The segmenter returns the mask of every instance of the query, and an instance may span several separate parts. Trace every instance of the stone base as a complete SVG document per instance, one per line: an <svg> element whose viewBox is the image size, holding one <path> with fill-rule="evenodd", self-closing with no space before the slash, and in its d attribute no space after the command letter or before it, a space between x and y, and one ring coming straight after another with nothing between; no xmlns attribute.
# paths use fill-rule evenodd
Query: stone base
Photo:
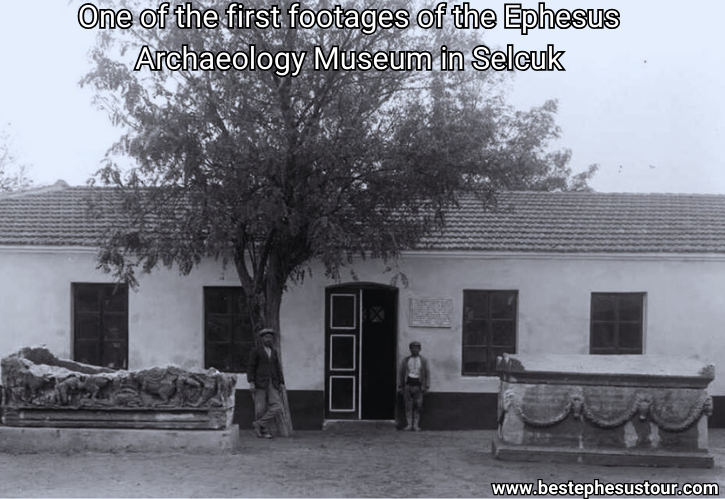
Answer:
<svg viewBox="0 0 725 499"><path fill-rule="evenodd" d="M25 407L19 408L8 406L2 408L2 423L8 426L25 427L78 428L182 430L223 430L231 425L234 410L234 406L214 408L191 408L187 407L171 408L120 408L116 407L102 408Z"/></svg>
<svg viewBox="0 0 725 499"><path fill-rule="evenodd" d="M44 452L57 453L94 452L177 452L204 454L209 453L226 453L236 450L239 445L239 429L236 424L224 430L149 430L127 429L65 428L25 428L0 426L0 452L13 453L35 453Z"/></svg>
<svg viewBox="0 0 725 499"><path fill-rule="evenodd" d="M707 452L682 452L635 449L624 450L610 449L582 449L563 447L542 447L522 445L510 445L496 438L492 441L492 455L497 459L508 461L575 463L609 466L639 466L662 467L703 468L712 468L714 464L714 458Z"/></svg>

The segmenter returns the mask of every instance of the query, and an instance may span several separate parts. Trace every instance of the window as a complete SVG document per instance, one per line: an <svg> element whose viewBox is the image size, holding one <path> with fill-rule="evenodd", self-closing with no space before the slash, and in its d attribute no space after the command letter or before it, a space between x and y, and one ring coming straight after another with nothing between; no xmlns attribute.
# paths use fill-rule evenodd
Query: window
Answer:
<svg viewBox="0 0 725 499"><path fill-rule="evenodd" d="M246 367L250 351L254 344L254 335L248 307L246 297L241 287L204 287L205 328L204 335L205 357L205 368L213 367L224 372L246 372Z"/></svg>
<svg viewBox="0 0 725 499"><path fill-rule="evenodd" d="M73 359L78 362L117 369L128 369L128 289L126 284L99 284L73 283L72 288L73 332Z"/></svg>
<svg viewBox="0 0 725 499"><path fill-rule="evenodd" d="M591 308L590 354L643 354L643 317L644 293L592 293Z"/></svg>
<svg viewBox="0 0 725 499"><path fill-rule="evenodd" d="M495 375L496 358L504 353L516 353L516 343L517 291L497 291L465 290L463 300L463 332L462 375Z"/></svg>

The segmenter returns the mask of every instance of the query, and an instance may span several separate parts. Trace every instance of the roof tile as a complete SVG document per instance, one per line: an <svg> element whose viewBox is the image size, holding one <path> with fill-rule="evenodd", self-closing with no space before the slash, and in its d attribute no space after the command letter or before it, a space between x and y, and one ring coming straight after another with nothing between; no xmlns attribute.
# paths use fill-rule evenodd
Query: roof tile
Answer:
<svg viewBox="0 0 725 499"><path fill-rule="evenodd" d="M458 208L448 212L444 229L429 234L420 242L419 249L447 250L592 253L597 252L658 253L725 253L725 195L600 193L505 192L498 194L496 208L486 207L472 196L461 199ZM51 187L0 196L0 245L57 246L95 246L104 233L122 220L122 215L116 211L120 197L116 191L106 188L70 187L61 183Z"/></svg>

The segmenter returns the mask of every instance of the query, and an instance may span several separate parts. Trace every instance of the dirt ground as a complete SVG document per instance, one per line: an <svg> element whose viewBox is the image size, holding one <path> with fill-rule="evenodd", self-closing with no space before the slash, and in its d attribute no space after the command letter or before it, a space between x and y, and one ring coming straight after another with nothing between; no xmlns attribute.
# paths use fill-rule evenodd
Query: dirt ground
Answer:
<svg viewBox="0 0 725 499"><path fill-rule="evenodd" d="M634 482L680 483L717 482L725 495L725 430L712 430L710 436L711 453L715 456L715 467L710 469L648 468L501 462L493 459L489 450L494 431L422 432L417 433L398 431L385 427L368 425L361 427L330 428L324 431L298 431L291 438L257 439L249 430L243 430L239 451L225 455L155 454L0 454L0 497L420 497L492 497L491 482L535 482L538 478L548 482Z"/></svg>

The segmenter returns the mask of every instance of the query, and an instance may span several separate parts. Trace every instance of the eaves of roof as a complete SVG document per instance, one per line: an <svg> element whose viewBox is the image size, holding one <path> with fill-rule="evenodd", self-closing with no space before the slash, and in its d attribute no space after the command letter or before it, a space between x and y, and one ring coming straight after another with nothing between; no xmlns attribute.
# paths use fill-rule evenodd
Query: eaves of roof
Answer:
<svg viewBox="0 0 725 499"><path fill-rule="evenodd" d="M471 196L461 199L458 207L447 212L445 226L426 235L417 247L418 251L595 254L725 254L725 195L601 193L502 192L498 194L496 207L487 207ZM49 187L0 196L0 246L75 247L96 247L102 235L120 223L122 216L117 209L121 196L111 188L69 187L63 182Z"/></svg>

